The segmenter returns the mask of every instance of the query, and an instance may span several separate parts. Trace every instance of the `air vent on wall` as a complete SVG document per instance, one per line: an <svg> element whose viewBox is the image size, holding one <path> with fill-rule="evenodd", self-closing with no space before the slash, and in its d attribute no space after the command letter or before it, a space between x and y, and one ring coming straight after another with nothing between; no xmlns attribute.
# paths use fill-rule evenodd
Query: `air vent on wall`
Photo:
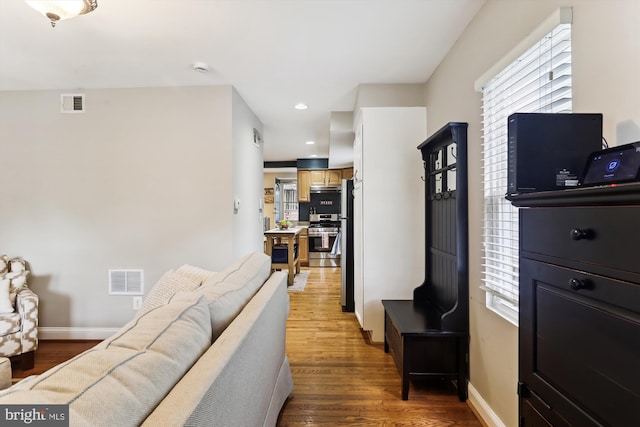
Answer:
<svg viewBox="0 0 640 427"><path fill-rule="evenodd" d="M109 270L109 295L143 295L143 270Z"/></svg>
<svg viewBox="0 0 640 427"><path fill-rule="evenodd" d="M84 100L85 94L61 94L61 113L81 113L85 112L85 104Z"/></svg>

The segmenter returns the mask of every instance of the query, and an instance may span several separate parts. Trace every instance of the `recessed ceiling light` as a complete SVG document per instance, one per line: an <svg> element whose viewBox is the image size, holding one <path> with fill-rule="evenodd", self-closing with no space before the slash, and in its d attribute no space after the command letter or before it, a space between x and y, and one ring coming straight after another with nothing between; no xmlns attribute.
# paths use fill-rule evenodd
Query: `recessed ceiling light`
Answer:
<svg viewBox="0 0 640 427"><path fill-rule="evenodd" d="M308 140L310 141L306 141L305 144L310 145L316 144L315 143L315 141L314 141Z"/></svg>
<svg viewBox="0 0 640 427"><path fill-rule="evenodd" d="M298 110L306 110L308 107L309 106L303 103L298 103L294 105L294 108Z"/></svg>

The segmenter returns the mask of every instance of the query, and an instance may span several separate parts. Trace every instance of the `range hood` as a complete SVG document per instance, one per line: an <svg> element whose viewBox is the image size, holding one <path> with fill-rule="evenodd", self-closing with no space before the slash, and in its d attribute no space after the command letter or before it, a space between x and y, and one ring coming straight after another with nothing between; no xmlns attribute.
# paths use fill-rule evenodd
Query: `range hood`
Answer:
<svg viewBox="0 0 640 427"><path fill-rule="evenodd" d="M334 193L338 192L338 194L341 190L341 186L311 186L310 188L310 192L313 193Z"/></svg>

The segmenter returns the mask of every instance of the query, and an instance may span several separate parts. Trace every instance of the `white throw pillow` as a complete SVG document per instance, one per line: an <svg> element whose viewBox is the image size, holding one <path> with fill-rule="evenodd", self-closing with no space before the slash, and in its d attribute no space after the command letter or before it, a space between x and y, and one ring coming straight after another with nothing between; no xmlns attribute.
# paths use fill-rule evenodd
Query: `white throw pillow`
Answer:
<svg viewBox="0 0 640 427"><path fill-rule="evenodd" d="M184 276L198 280L202 283L207 280L214 278L217 273L209 270L187 264L184 264L176 270L176 273L180 274Z"/></svg>
<svg viewBox="0 0 640 427"><path fill-rule="evenodd" d="M158 307L168 304L176 293L181 292L187 292L195 289L200 286L201 281L195 278L190 278L177 273L172 270L168 270L151 289L149 293L144 300L136 315L138 317Z"/></svg>
<svg viewBox="0 0 640 427"><path fill-rule="evenodd" d="M11 303L9 291L10 285L10 279L0 275L0 314L10 313L14 312L14 308Z"/></svg>

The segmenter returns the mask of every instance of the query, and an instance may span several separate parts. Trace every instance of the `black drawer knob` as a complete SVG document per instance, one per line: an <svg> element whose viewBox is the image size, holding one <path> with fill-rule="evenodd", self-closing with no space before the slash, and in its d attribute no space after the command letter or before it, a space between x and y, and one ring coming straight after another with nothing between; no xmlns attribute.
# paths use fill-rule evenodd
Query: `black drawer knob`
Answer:
<svg viewBox="0 0 640 427"><path fill-rule="evenodd" d="M589 289L589 285L588 281L575 278L573 278L569 280L569 287L573 290Z"/></svg>
<svg viewBox="0 0 640 427"><path fill-rule="evenodd" d="M581 229L575 228L570 231L570 237L574 240L590 239L593 235L592 231L588 229Z"/></svg>

